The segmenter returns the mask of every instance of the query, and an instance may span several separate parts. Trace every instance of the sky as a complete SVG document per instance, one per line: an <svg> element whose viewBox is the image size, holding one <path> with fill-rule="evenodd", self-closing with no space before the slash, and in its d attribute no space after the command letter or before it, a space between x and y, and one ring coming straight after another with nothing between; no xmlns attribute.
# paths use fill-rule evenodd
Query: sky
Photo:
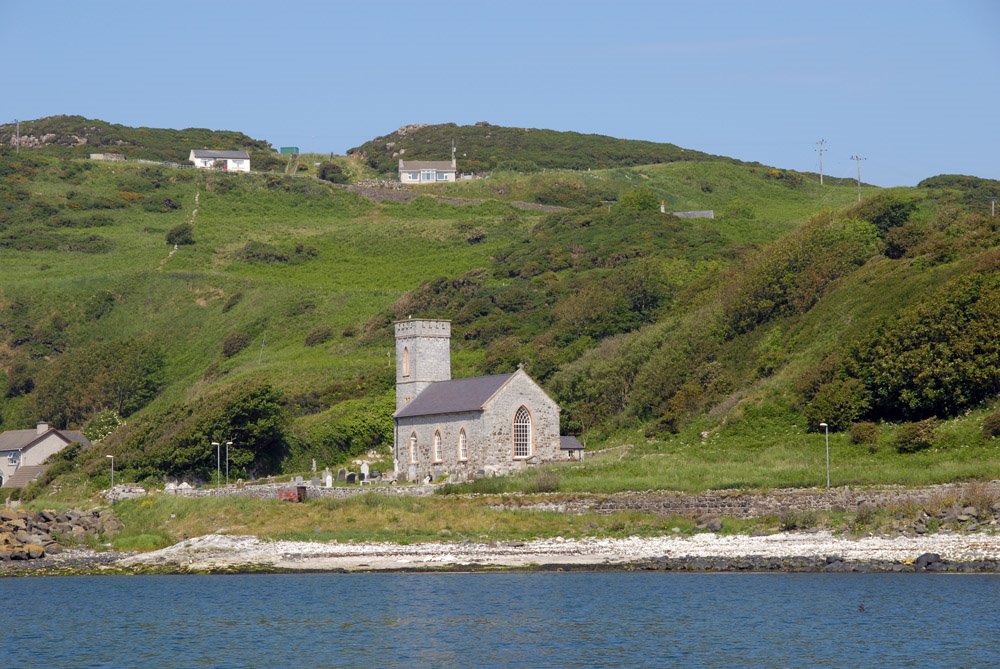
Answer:
<svg viewBox="0 0 1000 669"><path fill-rule="evenodd" d="M409 123L476 123L566 130L673 143L683 147L796 170L818 171L817 141L825 139L824 174L854 177L853 155L861 155L862 180L882 186L910 185L935 174L965 174L1000 179L1000 0L838 1L834 2L569 0L439 1L172 0L163 2L0 0L0 62L5 63L0 101L0 123L71 113L133 126L238 130L278 146L295 145L306 151L339 153Z"/></svg>

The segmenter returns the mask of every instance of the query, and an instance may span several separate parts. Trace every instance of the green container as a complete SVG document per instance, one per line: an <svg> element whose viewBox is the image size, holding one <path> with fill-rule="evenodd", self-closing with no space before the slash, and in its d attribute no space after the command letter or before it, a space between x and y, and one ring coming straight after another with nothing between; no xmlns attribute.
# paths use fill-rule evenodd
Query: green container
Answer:
<svg viewBox="0 0 1000 669"><path fill-rule="evenodd" d="M280 147L279 153L283 155L299 155L299 147Z"/></svg>

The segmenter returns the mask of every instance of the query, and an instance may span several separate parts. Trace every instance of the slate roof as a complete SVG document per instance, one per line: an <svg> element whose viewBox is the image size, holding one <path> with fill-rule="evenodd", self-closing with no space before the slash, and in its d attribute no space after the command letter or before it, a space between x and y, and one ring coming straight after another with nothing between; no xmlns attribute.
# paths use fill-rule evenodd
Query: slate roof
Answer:
<svg viewBox="0 0 1000 669"><path fill-rule="evenodd" d="M459 379L432 383L407 405L394 415L399 418L474 411L480 411L487 400L516 373Z"/></svg>
<svg viewBox="0 0 1000 669"><path fill-rule="evenodd" d="M429 169L433 169L441 171L457 171L450 160L446 161L405 161L401 160L399 167L400 171Z"/></svg>
<svg viewBox="0 0 1000 669"><path fill-rule="evenodd" d="M56 433L67 439L69 443L80 442L89 447L90 442L81 432L77 431L51 429L40 436L35 428L24 430L13 430L0 433L0 451L19 451L31 446L36 442L52 433Z"/></svg>
<svg viewBox="0 0 1000 669"><path fill-rule="evenodd" d="M249 154L245 151L211 150L199 149L194 149L193 154L195 158L206 159L249 159Z"/></svg>
<svg viewBox="0 0 1000 669"><path fill-rule="evenodd" d="M560 450L584 450L584 447L575 436L560 436Z"/></svg>

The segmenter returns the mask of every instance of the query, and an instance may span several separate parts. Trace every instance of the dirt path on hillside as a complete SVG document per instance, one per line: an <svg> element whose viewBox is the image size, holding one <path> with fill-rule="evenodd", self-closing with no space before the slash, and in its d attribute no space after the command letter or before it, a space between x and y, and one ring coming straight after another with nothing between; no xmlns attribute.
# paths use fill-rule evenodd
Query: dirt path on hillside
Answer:
<svg viewBox="0 0 1000 669"><path fill-rule="evenodd" d="M187 222L193 227L199 210L200 196L200 190L197 190L195 196L195 206ZM159 267L162 270L168 260L179 250L179 244L174 244L172 249L169 252L166 258L161 261Z"/></svg>

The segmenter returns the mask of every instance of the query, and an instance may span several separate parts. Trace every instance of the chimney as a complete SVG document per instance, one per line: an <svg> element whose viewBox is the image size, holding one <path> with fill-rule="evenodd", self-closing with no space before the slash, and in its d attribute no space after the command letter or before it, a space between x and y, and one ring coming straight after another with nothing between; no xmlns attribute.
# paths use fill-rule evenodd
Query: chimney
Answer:
<svg viewBox="0 0 1000 669"><path fill-rule="evenodd" d="M36 434L39 435L43 434L49 430L49 426L47 422L39 421L36 427Z"/></svg>

